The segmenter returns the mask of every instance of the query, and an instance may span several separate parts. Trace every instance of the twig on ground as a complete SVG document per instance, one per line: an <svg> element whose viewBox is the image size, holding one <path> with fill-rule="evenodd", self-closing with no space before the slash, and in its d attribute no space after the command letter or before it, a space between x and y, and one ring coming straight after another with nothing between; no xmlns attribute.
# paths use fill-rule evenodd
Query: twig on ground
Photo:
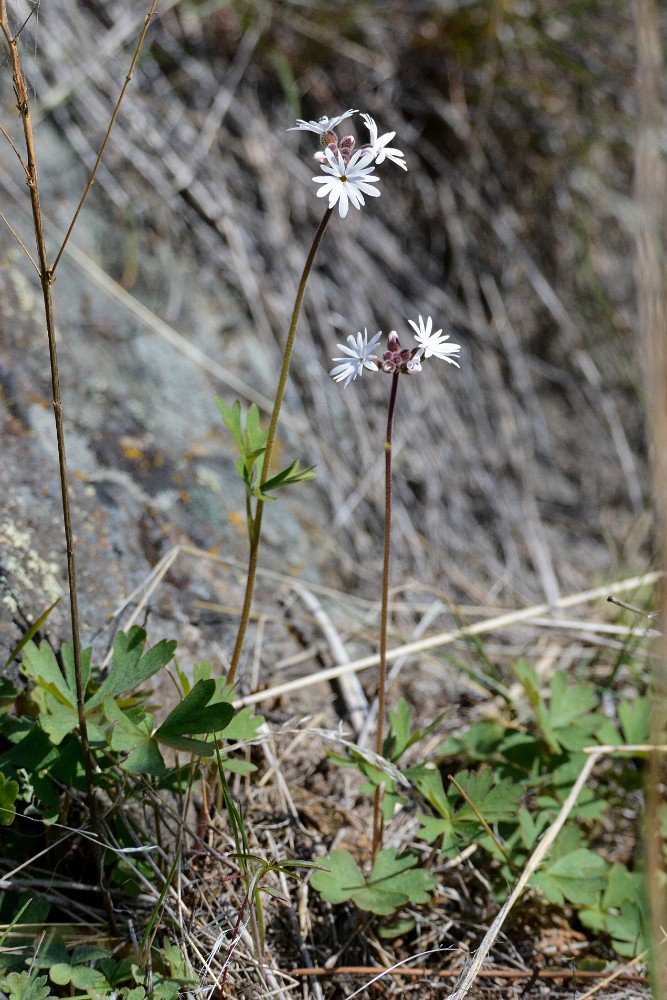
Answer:
<svg viewBox="0 0 667 1000"><path fill-rule="evenodd" d="M300 583L293 583L292 588L314 617L326 640L335 663L340 664L350 662L344 643L326 611L312 591ZM345 705L349 722L356 736L359 737L364 728L368 715L368 702L360 682L355 674L345 675L338 680L338 688L341 698Z"/></svg>
<svg viewBox="0 0 667 1000"><path fill-rule="evenodd" d="M485 621L478 622L460 629L444 632L421 640L396 647L387 651L387 660L392 661L402 656L447 645L463 637L485 634L544 615L555 608L568 608L600 599L611 591L617 593L656 583L663 575L658 571L602 587L566 596L558 600L553 607L546 603L506 613ZM235 706L240 707L257 703L322 682L340 677L349 672L358 671L377 666L380 658L376 655L370 655L337 667L331 668L303 678L294 679L237 700Z"/></svg>

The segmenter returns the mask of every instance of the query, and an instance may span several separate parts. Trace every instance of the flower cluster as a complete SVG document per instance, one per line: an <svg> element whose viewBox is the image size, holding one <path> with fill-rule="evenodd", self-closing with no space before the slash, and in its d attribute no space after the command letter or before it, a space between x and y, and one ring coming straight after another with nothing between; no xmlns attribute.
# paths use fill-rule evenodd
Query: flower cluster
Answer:
<svg viewBox="0 0 667 1000"><path fill-rule="evenodd" d="M357 209L365 204L364 195L376 197L381 193L375 186L380 180L373 173L376 164L389 160L407 171L403 151L389 145L396 133L391 132L378 136L377 124L369 114L361 114L369 133L369 141L355 151L356 140L351 134L339 139L335 130L340 123L357 113L357 109L349 109L342 114L331 118L323 117L316 121L297 120L297 125L290 130L300 130L312 132L319 136L321 149L313 155L326 176L313 176L313 181L319 186L318 197L328 197L330 210L338 205L340 217L344 218L347 214L350 202Z"/></svg>
<svg viewBox="0 0 667 1000"><path fill-rule="evenodd" d="M408 321L415 332L415 339L419 346L412 348L402 348L397 334L394 330L387 337L387 349L380 360L374 352L382 335L381 331L375 334L369 342L366 328L363 334L349 335L347 339L347 346L340 344L336 346L347 356L332 359L339 364L329 372L336 382L344 382L344 388L358 376L362 375L364 369L374 371L381 370L388 374L416 374L422 370L422 361L434 356L458 367L458 361L453 357L461 351L460 345L447 343L450 335L442 335L442 328L434 332L431 316L425 322L420 314L417 322L412 320Z"/></svg>

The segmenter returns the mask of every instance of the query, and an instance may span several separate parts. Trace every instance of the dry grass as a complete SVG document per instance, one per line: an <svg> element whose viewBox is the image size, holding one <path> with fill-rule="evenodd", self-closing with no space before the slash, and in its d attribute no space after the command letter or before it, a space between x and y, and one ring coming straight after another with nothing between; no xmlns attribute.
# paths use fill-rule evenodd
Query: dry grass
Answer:
<svg viewBox="0 0 667 1000"><path fill-rule="evenodd" d="M620 10L603 19L605 66L594 3L584 15L554 2L533 13L503 13L486 2L447 16L432 5L395 5L381 19L354 4L337 4L342 35L334 32L331 12L298 5L164 5L120 122L99 185L101 202L121 226L130 210L138 227L139 255L132 265L122 243L99 248L103 266L183 332L191 330L187 289L175 303L151 296L152 255L175 262L180 248L197 257L205 285L215 274L223 304L232 290L241 309L237 335L260 339L261 372L242 354L235 374L269 397L295 285L321 207L310 190L307 140L284 131L293 118L272 67L287 59L307 116L361 103L408 148L409 174L383 180L385 196L362 215L332 225L308 293L288 407L301 429L289 445L318 467L319 502L329 505L333 530L313 540L321 570L371 596L377 577L382 510L379 449L385 384L360 385L344 393L323 378L336 341L359 327L404 329L408 317L431 312L463 346L462 372L421 381L419 400L400 394L396 469L396 556L404 576L445 587L452 600L475 603L550 600L620 566L640 566L645 538L642 425L632 364L634 309L629 271L630 142L632 25ZM38 103L64 129L83 161L89 164L124 72L122 44L139 28L140 12L120 2L105 4L104 15L53 3L40 16L33 70ZM74 56L88 43L99 55L83 64ZM221 327L221 359L232 335ZM529 75L540 81L531 92L524 85Z"/></svg>

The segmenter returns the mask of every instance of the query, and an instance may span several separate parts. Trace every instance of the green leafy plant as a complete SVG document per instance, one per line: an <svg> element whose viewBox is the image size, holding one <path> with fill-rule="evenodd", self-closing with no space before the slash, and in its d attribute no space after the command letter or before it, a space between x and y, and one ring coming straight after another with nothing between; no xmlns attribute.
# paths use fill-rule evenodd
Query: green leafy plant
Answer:
<svg viewBox="0 0 667 1000"><path fill-rule="evenodd" d="M410 706L401 700L390 714L390 727L384 744L385 764L352 747L343 755L329 755L338 766L355 767L366 779L359 790L370 795L381 784L384 788L383 813L387 821L414 797L421 805L419 839L438 848L441 857L453 858L473 844L477 865L484 867L496 897L501 900L556 816L587 758L583 748L597 744L642 745L648 741L649 711L646 697L618 703L615 720L599 709L603 692L592 684L554 674L546 693L528 661L518 661L514 667L531 714L521 718L508 706L505 720L482 720L440 742L435 760L419 761L419 745L432 726L412 730ZM622 808L624 794L632 795L641 784L641 774L631 759L618 760L613 782L590 783L582 792L546 861L531 879L531 885L550 905L574 908L584 925L608 934L618 954L633 954L645 946L645 910L640 889L643 873L607 857L597 846L602 815L611 809ZM373 897L374 873L366 880L350 853L338 850L324 860L332 874L318 873L311 882L329 902L351 901L361 908L383 913L380 891ZM417 762L404 766L401 759L410 749Z"/></svg>
<svg viewBox="0 0 667 1000"><path fill-rule="evenodd" d="M613 864L607 873L604 886L600 887L593 900L589 902L580 910L579 915L582 924L598 932L606 933L610 938L615 951L621 956L634 956L648 946L647 926L648 922L648 909L646 896L644 872L640 870L629 871L623 864Z"/></svg>
<svg viewBox="0 0 667 1000"><path fill-rule="evenodd" d="M329 902L336 903L351 901L360 909L381 915L392 915L407 903L420 904L428 903L436 883L435 877L418 866L420 857L411 853L400 854L395 848L378 851L369 876L365 877L352 855L346 850L334 850L321 861L330 870L316 872L311 879L312 886Z"/></svg>
<svg viewBox="0 0 667 1000"><path fill-rule="evenodd" d="M26 941L22 948L12 950L8 955L0 955L0 989L9 997L14 997L18 1000L45 1000L49 997L67 997L75 993L96 1000L115 995L125 1000L142 1000L149 996L158 1000L176 1000L180 990L195 986L197 979L178 947L165 938L160 946L154 947L151 956L150 990L147 986L147 971L131 959L116 957L108 950L94 943L78 945L70 949L62 937L52 934L34 941ZM20 970L20 964L30 965L30 970Z"/></svg>
<svg viewBox="0 0 667 1000"><path fill-rule="evenodd" d="M82 651L83 704L92 754L95 760L94 786L98 795L122 796L127 803L144 799L145 781L156 794L161 789L173 796L182 794L198 774L198 762L218 756L218 765L247 775L255 765L217 747L222 735L242 744L255 738L263 720L247 709L235 715L231 689L219 679L211 679L210 663L196 665L191 678L176 664L177 678L183 693L180 701L159 724L150 705L150 689L145 685L172 660L176 643L164 640L147 649L145 632L136 626L129 633L117 635L108 672L104 675L93 665L91 650ZM47 644L25 643L21 667L27 687L3 679L0 702L0 821L5 829L4 848L8 858L19 857L26 835L34 845L36 834L51 842L45 829L40 835L36 822L84 825L71 794L88 792L79 732L71 646L64 647L59 658ZM122 854L126 848L134 852L147 834L135 827L131 812L122 819L113 813L108 820L120 852L105 856L110 883L121 888L125 894L136 895L156 878L156 868L145 859ZM10 921L24 903L20 895L5 891L0 894L0 918ZM37 897L23 921L46 920L50 907L33 912L42 897ZM52 859L60 853L51 845Z"/></svg>
<svg viewBox="0 0 667 1000"><path fill-rule="evenodd" d="M245 485L248 495L264 501L276 500L275 496L270 496L270 491L310 479L315 478L314 467L299 470L299 463L297 459L279 473L262 482L261 477L261 461L266 451L268 430L260 427L258 407L252 403L247 412L244 427L240 402L236 400L230 409L221 398L216 398L216 403L225 423L232 435L239 451L239 459L234 463L238 473Z"/></svg>

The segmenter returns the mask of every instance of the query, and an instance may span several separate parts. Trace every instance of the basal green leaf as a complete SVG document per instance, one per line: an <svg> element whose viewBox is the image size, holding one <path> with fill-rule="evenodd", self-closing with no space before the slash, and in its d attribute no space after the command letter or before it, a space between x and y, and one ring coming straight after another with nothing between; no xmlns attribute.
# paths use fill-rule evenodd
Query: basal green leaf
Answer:
<svg viewBox="0 0 667 1000"><path fill-rule="evenodd" d="M257 766L250 761L242 760L224 755L220 758L222 765L226 771L244 776L253 773L257 770Z"/></svg>
<svg viewBox="0 0 667 1000"><path fill-rule="evenodd" d="M70 961L72 965L80 965L100 961L110 956L110 952L107 950L95 945L81 945L74 948L71 955Z"/></svg>
<svg viewBox="0 0 667 1000"><path fill-rule="evenodd" d="M49 693L45 693L45 699L46 713L42 715L41 722L42 727L49 736L53 745L58 746L67 735L75 730L79 723L78 710L72 705L64 704Z"/></svg>
<svg viewBox="0 0 667 1000"><path fill-rule="evenodd" d="M12 747L0 756L0 769L5 765L11 765L23 767L28 771L35 771L40 768L48 767L55 760L57 752L45 732L38 724L31 721L29 727L25 729Z"/></svg>
<svg viewBox="0 0 667 1000"><path fill-rule="evenodd" d="M64 704L75 704L76 698L75 692L69 688L51 648L45 641L38 646L29 641L25 646L21 669L34 683L47 691L55 698Z"/></svg>
<svg viewBox="0 0 667 1000"><path fill-rule="evenodd" d="M488 824L516 819L519 803L523 793L522 787L510 779L499 779L490 767L483 767L477 772L464 771L456 775L456 781L465 792L468 798ZM456 812L454 818L455 825L465 822L479 824L479 820L470 804L466 800ZM451 797L459 794L452 789Z"/></svg>
<svg viewBox="0 0 667 1000"><path fill-rule="evenodd" d="M645 890L645 879L643 873L639 871L629 871L624 865L616 863L612 866L608 874L607 884L602 896L601 905L604 910L620 907L625 901L636 902L644 896Z"/></svg>
<svg viewBox="0 0 667 1000"><path fill-rule="evenodd" d="M619 912L610 912L607 916L606 925L608 932L612 938L612 944L616 952L621 956L632 957L638 954L648 946L646 938L647 918L642 908L637 900L625 900L621 905Z"/></svg>
<svg viewBox="0 0 667 1000"><path fill-rule="evenodd" d="M617 954L629 957L634 956L646 947L645 934L647 924L645 882L643 873L629 870L621 864L614 864L608 874L607 885L595 905L581 910L579 915L583 925L599 932L606 932L612 939L612 944Z"/></svg>
<svg viewBox="0 0 667 1000"><path fill-rule="evenodd" d="M559 749L559 745L553 731L550 717L543 697L541 693L541 684L533 667L527 660L519 658L512 665L512 669L521 685L534 713L535 720L545 741L552 752L557 753Z"/></svg>
<svg viewBox="0 0 667 1000"><path fill-rule="evenodd" d="M420 858L413 854L400 854L396 848L388 848L378 853L368 881L369 890L379 893L389 890L393 893L402 892L408 901L415 903L427 903L436 882L435 877L424 869L416 868Z"/></svg>
<svg viewBox="0 0 667 1000"><path fill-rule="evenodd" d="M151 1000L178 1000L180 989L180 985L178 981L159 976L154 978L153 989L151 996Z"/></svg>
<svg viewBox="0 0 667 1000"><path fill-rule="evenodd" d="M54 984L62 986L69 985L71 981L72 967L69 963L65 962L66 963L56 963L51 966L49 972L49 977Z"/></svg>
<svg viewBox="0 0 667 1000"><path fill-rule="evenodd" d="M204 757L213 757L215 752L215 744L213 743L189 737L177 735L160 735L158 738L156 732L156 736L161 743L177 751Z"/></svg>
<svg viewBox="0 0 667 1000"><path fill-rule="evenodd" d="M17 782L6 778L7 777L0 771L0 826L8 826L12 824L15 816L15 804L19 791L19 786Z"/></svg>
<svg viewBox="0 0 667 1000"><path fill-rule="evenodd" d="M136 689L145 681L156 673L171 660L177 643L172 640L162 640L152 647L147 652L143 652L146 639L146 632L136 625L128 633L120 632L115 638L113 656L108 675L97 691L87 703L88 709L102 704L105 698L117 696L125 692Z"/></svg>
<svg viewBox="0 0 667 1000"><path fill-rule="evenodd" d="M147 712L141 722L136 723L124 712L119 708L112 697L108 697L104 704L105 717L110 721L110 745L112 749L122 753L130 751L120 766L129 774L151 774L159 777L164 773L166 766L160 751L156 738L152 735L153 719Z"/></svg>
<svg viewBox="0 0 667 1000"><path fill-rule="evenodd" d="M408 746L410 741L410 724L412 713L412 709L405 699L401 698L394 709L390 709L389 713L390 723L390 729L382 752L386 758L396 762Z"/></svg>
<svg viewBox="0 0 667 1000"><path fill-rule="evenodd" d="M409 854L399 855L397 850L392 848L379 852L368 880L363 875L353 857L346 851L334 851L322 861L332 870L328 872L318 871L312 876L311 883L326 900L335 903L351 900L361 909L381 915L390 915L407 902L420 903L427 902L435 883L434 877L424 870L415 868L418 862L417 856Z"/></svg>
<svg viewBox="0 0 667 1000"><path fill-rule="evenodd" d="M136 745L135 749L130 752L121 765L122 769L132 775L147 774L159 777L165 772L166 766L156 739L152 737L147 737Z"/></svg>
<svg viewBox="0 0 667 1000"><path fill-rule="evenodd" d="M186 734L217 733L226 729L234 715L234 710L230 702L217 702L211 705L207 704L214 695L216 686L214 680L199 680L192 689L172 711L154 735L163 742Z"/></svg>
<svg viewBox="0 0 667 1000"><path fill-rule="evenodd" d="M34 977L29 972L12 972L4 978L3 989L7 993L9 1000L45 1000L52 993L47 983L47 975Z"/></svg>
<svg viewBox="0 0 667 1000"><path fill-rule="evenodd" d="M384 940L392 940L406 935L414 930L417 922L412 918L397 918L379 927L377 932L379 937Z"/></svg>
<svg viewBox="0 0 667 1000"><path fill-rule="evenodd" d="M528 810L522 807L518 813L520 841L526 849L531 850L536 844L544 829L550 824L550 816L548 812L540 812L535 815L531 814Z"/></svg>
<svg viewBox="0 0 667 1000"><path fill-rule="evenodd" d="M360 909L381 915L391 915L409 901L402 891L392 891L390 887L385 887L381 890L369 887L358 890L352 898L354 902Z"/></svg>
<svg viewBox="0 0 667 1000"><path fill-rule="evenodd" d="M320 860L331 871L316 871L311 878L311 884L327 902L340 903L352 898L355 892L365 887L365 879L355 860L350 853L344 850L335 850Z"/></svg>
<svg viewBox="0 0 667 1000"><path fill-rule="evenodd" d="M567 729L574 720L593 711L597 705L597 698L593 685L583 683L569 684L565 675L561 672L555 672L551 684L551 699L549 707L550 722L554 729Z"/></svg>
<svg viewBox="0 0 667 1000"><path fill-rule="evenodd" d="M488 760L501 746L508 731L506 727L494 722L481 722L475 724L463 732L449 736L445 741L438 746L437 753L440 757L454 757L464 753L474 759Z"/></svg>
<svg viewBox="0 0 667 1000"><path fill-rule="evenodd" d="M451 806L445 792L441 775L439 770L434 763L428 762L409 769L405 774L424 798L440 816L450 821L452 812Z"/></svg>
<svg viewBox="0 0 667 1000"><path fill-rule="evenodd" d="M241 742L253 740L256 738L261 727L264 723L264 717L253 714L252 708L246 707L236 712L225 729L225 740L233 742Z"/></svg>
<svg viewBox="0 0 667 1000"><path fill-rule="evenodd" d="M566 901L578 906L594 906L599 892L603 890L606 885L608 866L604 859L586 848L580 848L573 851L548 865L531 879L531 883L540 888L551 902L561 905Z"/></svg>
<svg viewBox="0 0 667 1000"><path fill-rule="evenodd" d="M442 849L448 849L455 837L453 825L451 819L447 818L429 816L420 813L417 817L421 824L419 832L420 839L424 840L427 843L432 843L439 838L444 837L446 842Z"/></svg>
<svg viewBox="0 0 667 1000"><path fill-rule="evenodd" d="M650 740L650 706L648 698L643 697L630 701L621 701L618 707L618 715L624 740L628 744L646 745Z"/></svg>

